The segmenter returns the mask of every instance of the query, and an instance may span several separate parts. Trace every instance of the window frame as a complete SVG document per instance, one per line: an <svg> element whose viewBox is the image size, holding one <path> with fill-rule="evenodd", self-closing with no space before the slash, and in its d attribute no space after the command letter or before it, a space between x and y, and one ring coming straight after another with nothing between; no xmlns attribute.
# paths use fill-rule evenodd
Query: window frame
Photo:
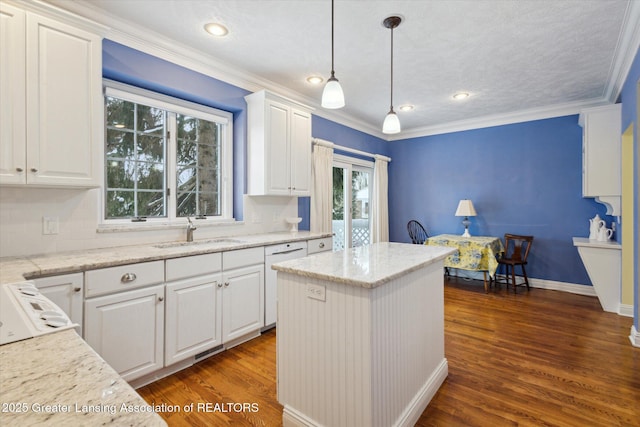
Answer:
<svg viewBox="0 0 640 427"><path fill-rule="evenodd" d="M233 221L233 113L184 100L122 83L103 79L103 96L116 98L165 110L167 114L167 127L170 137L166 139L165 156L165 191L169 189L166 205L167 217L148 218L143 222L135 222L130 218L106 218L107 160L107 153L103 152L104 171L102 192L101 196L100 223L105 226L113 225L117 226L146 227L163 224L182 224L187 222L186 217L177 217L177 163L176 148L177 140L176 117L179 114L213 122L220 124L221 133L220 142L220 164L222 173L220 177L220 198L221 204L220 215L198 219L198 224L216 223ZM106 130L106 108L103 123Z"/></svg>

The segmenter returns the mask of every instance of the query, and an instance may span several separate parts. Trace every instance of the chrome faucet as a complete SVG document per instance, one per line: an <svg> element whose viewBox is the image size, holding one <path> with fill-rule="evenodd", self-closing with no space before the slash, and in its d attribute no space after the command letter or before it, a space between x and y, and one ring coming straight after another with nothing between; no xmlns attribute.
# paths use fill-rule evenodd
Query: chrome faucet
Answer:
<svg viewBox="0 0 640 427"><path fill-rule="evenodd" d="M193 240L193 231L197 229L198 228L194 225L189 217L187 217L188 223L187 228L187 232L186 241L188 242L192 242Z"/></svg>

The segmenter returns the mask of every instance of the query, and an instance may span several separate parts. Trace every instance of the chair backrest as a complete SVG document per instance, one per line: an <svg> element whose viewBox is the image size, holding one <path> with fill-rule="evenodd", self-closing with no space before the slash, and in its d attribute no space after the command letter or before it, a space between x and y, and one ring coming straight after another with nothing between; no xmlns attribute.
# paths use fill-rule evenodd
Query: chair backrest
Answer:
<svg viewBox="0 0 640 427"><path fill-rule="evenodd" d="M534 237L532 236L510 234L506 233L504 236L505 242L505 257L515 261L525 263L527 259Z"/></svg>
<svg viewBox="0 0 640 427"><path fill-rule="evenodd" d="M408 232L413 244L423 244L429 236L428 235L425 229L418 221L414 220L410 220L407 225Z"/></svg>

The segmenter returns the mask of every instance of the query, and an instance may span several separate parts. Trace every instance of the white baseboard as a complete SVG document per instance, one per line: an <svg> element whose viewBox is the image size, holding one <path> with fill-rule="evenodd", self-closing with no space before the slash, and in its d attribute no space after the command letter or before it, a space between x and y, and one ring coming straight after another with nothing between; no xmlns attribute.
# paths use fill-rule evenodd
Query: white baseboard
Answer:
<svg viewBox="0 0 640 427"><path fill-rule="evenodd" d="M593 286L576 284L571 283L554 281L550 280L530 278L529 283L531 287L567 292L582 295L598 297Z"/></svg>
<svg viewBox="0 0 640 427"><path fill-rule="evenodd" d="M631 344L635 347L640 347L640 331L639 331L635 328L634 324L631 328L631 332L629 338L631 342Z"/></svg>
<svg viewBox="0 0 640 427"><path fill-rule="evenodd" d="M448 376L448 362L446 357L435 370L414 398L407 407L403 413L394 424L394 426L410 427L415 425L426 408L441 386Z"/></svg>
<svg viewBox="0 0 640 427"><path fill-rule="evenodd" d="M622 316L629 317L634 317L634 307L633 305L625 304L620 304L618 314Z"/></svg>

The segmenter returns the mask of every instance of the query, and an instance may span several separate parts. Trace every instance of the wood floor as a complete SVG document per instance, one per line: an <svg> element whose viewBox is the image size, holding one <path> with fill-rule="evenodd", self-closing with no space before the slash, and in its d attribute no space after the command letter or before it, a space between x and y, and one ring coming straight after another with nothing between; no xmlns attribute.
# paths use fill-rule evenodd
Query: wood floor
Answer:
<svg viewBox="0 0 640 427"><path fill-rule="evenodd" d="M631 347L628 337L633 319L603 312L596 298L540 289L519 289L516 295L502 287L485 294L481 282L451 278L445 287L445 354L449 364L449 376L419 420L416 426L636 426L640 426L640 348ZM207 359L190 368L137 390L148 403L185 406L194 403L194 412L161 413L170 426L281 426L282 407L276 399L276 331L271 330L259 338Z"/></svg>

